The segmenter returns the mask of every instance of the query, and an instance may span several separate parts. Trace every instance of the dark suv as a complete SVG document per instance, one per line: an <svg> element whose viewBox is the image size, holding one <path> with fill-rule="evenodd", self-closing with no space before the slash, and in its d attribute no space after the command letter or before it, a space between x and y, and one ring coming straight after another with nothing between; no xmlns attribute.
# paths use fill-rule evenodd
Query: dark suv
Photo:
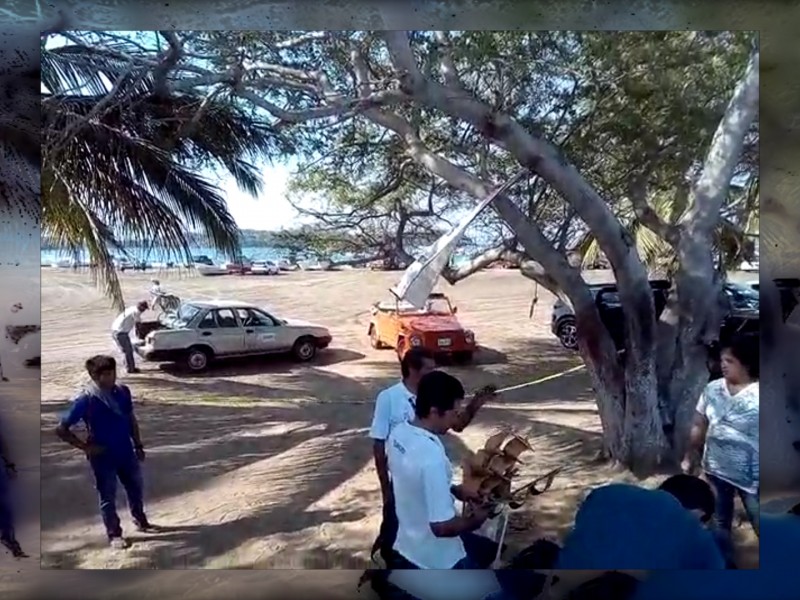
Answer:
<svg viewBox="0 0 800 600"><path fill-rule="evenodd" d="M723 319L720 332L720 341L724 342L735 336L753 336L758 344L759 324L759 295L754 286L728 282L722 287L728 301L728 310ZM595 299L601 319L609 331L617 348L622 348L624 343L624 318L618 292L615 284L590 285L590 289ZM554 304L551 322L551 330L559 339L564 347L577 350L577 339L574 314L570 306L558 299ZM657 319L665 308L670 287L669 280L651 280L650 284L653 291Z"/></svg>

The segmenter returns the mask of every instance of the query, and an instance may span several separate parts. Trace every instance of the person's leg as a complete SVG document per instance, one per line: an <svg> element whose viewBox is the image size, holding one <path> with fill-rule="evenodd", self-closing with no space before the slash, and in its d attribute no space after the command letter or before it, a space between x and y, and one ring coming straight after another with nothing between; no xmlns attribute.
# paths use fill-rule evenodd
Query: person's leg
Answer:
<svg viewBox="0 0 800 600"><path fill-rule="evenodd" d="M95 460L92 465L92 469L95 477L96 487L99 497L101 515L109 541L113 541L122 538L122 531L119 518L117 514L116 507L117 473L114 466L105 461Z"/></svg>
<svg viewBox="0 0 800 600"><path fill-rule="evenodd" d="M383 517L378 536L373 547L373 556L377 548L380 552L380 555L387 567L395 560L395 554L393 547L396 540L399 524L393 499L384 504L383 513Z"/></svg>
<svg viewBox="0 0 800 600"><path fill-rule="evenodd" d="M737 490L740 498L744 506L746 513L756 535L760 536L760 502L758 493L749 493L743 490Z"/></svg>
<svg viewBox="0 0 800 600"><path fill-rule="evenodd" d="M128 333L119 333L115 334L114 338L118 346L124 355L128 372L136 370L134 350Z"/></svg>
<svg viewBox="0 0 800 600"><path fill-rule="evenodd" d="M8 483L5 474L0 473L0 539L4 541L12 541L16 539L14 527L14 517L11 504L10 491Z"/></svg>
<svg viewBox="0 0 800 600"><path fill-rule="evenodd" d="M142 471L139 463L134 458L131 463L123 466L117 469L117 475L125 490L131 515L136 525L140 530L149 528L150 526L144 510L143 493L143 480Z"/></svg>
<svg viewBox="0 0 800 600"><path fill-rule="evenodd" d="M466 552L472 564L479 565L475 568L486 569L491 568L497 554L498 546L497 542L486 537L473 533L467 533L460 536Z"/></svg>
<svg viewBox="0 0 800 600"><path fill-rule="evenodd" d="M714 537L726 563L730 566L735 563L734 557L735 553L732 538L732 527L734 508L734 499L736 492L734 486L710 474L706 474L706 478L715 492Z"/></svg>

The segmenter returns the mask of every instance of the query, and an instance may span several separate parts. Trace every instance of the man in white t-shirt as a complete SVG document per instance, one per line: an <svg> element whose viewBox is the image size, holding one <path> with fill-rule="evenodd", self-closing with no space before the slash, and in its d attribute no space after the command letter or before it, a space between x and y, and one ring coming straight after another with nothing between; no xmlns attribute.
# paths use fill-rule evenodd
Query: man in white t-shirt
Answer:
<svg viewBox="0 0 800 600"><path fill-rule="evenodd" d="M468 569L477 567L469 559L461 536L479 528L489 516L488 510L476 504L470 517L458 516L454 500L476 501L480 498L468 497L460 486L452 485L453 472L451 462L439 437L462 422L461 404L465 395L463 387L457 379L446 373L434 370L420 379L415 400L415 419L410 423L400 423L392 429L386 444L386 450L398 523L398 531L393 547L395 554L392 569Z"/></svg>
<svg viewBox="0 0 800 600"><path fill-rule="evenodd" d="M388 562L397 527L390 478L387 464L385 444L392 429L397 425L414 419L414 400L418 383L423 376L435 369L436 365L433 354L421 348L411 348L403 357L401 364L402 380L381 391L377 397L369 435L373 442L373 451L375 464L379 479L383 502L383 518L380 531L372 550L373 557L380 548L384 561Z"/></svg>
<svg viewBox="0 0 800 600"><path fill-rule="evenodd" d="M112 337L116 345L122 352L124 356L128 373L138 373L139 371L135 364L133 345L130 338L131 331L136 335L135 326L141 319L141 315L150 307L146 301L141 301L136 305L125 309L121 314L117 316L112 325Z"/></svg>

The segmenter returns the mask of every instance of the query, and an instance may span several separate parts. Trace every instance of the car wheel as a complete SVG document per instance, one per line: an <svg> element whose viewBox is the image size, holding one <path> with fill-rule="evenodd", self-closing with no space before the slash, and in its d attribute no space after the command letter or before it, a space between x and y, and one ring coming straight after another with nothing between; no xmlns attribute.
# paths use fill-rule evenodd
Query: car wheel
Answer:
<svg viewBox="0 0 800 600"><path fill-rule="evenodd" d="M370 342L371 347L375 349L381 349L385 348L384 344L379 340L377 333L377 327L371 327L369 332Z"/></svg>
<svg viewBox="0 0 800 600"><path fill-rule="evenodd" d="M317 346L315 340L312 338L301 338L294 343L293 350L293 354L297 360L304 362L310 361L315 357L317 350Z"/></svg>
<svg viewBox="0 0 800 600"><path fill-rule="evenodd" d="M563 347L572 350L578 350L577 331L575 321L569 320L563 323L558 327L557 336Z"/></svg>
<svg viewBox="0 0 800 600"><path fill-rule="evenodd" d="M456 352L453 357L456 363L463 365L471 363L474 357L473 352L469 351L463 351L461 352Z"/></svg>
<svg viewBox="0 0 800 600"><path fill-rule="evenodd" d="M186 366L190 371L197 372L201 372L207 369L212 357L210 350L200 347L194 347L189 349L185 359Z"/></svg>

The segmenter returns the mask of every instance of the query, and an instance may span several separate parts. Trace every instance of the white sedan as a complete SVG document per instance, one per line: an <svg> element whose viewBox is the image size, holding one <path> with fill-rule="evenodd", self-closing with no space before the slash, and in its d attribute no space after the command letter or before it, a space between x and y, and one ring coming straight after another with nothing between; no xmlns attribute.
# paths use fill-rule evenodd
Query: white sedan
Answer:
<svg viewBox="0 0 800 600"><path fill-rule="evenodd" d="M252 263L251 269L251 273L255 275L279 275L280 270L278 265L271 261L256 261Z"/></svg>
<svg viewBox="0 0 800 600"><path fill-rule="evenodd" d="M183 303L176 312L163 315L158 323L148 324L144 343L135 347L137 353L146 361L182 363L192 371L203 371L216 359L273 354L290 353L299 361L304 362L312 360L320 349L327 348L333 340L329 330L323 326L299 320L279 318L262 308L248 303L232 301L198 301Z"/></svg>

